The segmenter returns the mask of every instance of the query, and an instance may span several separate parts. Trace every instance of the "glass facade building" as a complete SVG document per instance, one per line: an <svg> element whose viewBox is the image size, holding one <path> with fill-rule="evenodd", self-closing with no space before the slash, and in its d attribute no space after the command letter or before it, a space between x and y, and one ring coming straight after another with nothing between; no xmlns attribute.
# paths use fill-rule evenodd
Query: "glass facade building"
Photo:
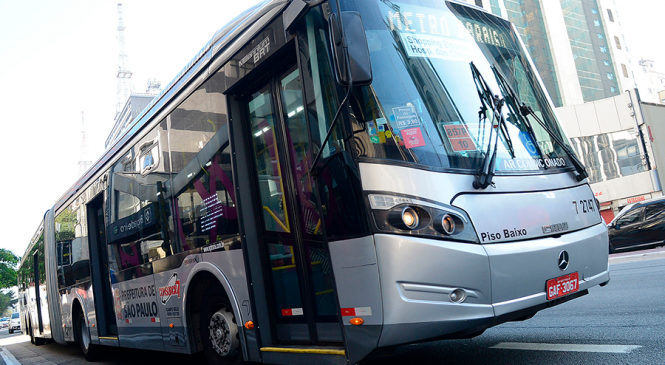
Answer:
<svg viewBox="0 0 665 365"><path fill-rule="evenodd" d="M598 8L597 0L561 0L561 6L575 63L584 101L588 102L618 95L619 87L603 25L603 21Z"/></svg>
<svg viewBox="0 0 665 365"><path fill-rule="evenodd" d="M627 131L617 131L619 132L607 133L590 136L571 138L571 143L575 151L581 158L586 168L589 175L589 183L596 183L631 175L645 171L638 144L638 138Z"/></svg>
<svg viewBox="0 0 665 365"><path fill-rule="evenodd" d="M557 107L562 106L562 99L557 79L557 74L552 55L547 33L548 31L544 21L542 9L540 5L540 0L504 0L508 20L515 24L535 65L552 100ZM490 3L494 11L494 3L499 1L495 0Z"/></svg>

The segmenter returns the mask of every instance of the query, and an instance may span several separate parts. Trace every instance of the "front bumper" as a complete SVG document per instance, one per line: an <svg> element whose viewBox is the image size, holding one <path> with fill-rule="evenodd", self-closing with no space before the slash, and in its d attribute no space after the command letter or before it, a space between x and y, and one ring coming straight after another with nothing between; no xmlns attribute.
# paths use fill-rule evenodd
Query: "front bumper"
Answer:
<svg viewBox="0 0 665 365"><path fill-rule="evenodd" d="M548 301L546 297L546 280L577 271L579 275L579 289L577 293L584 294L590 287L607 282L609 278L607 259L607 232L599 225L558 237L487 245L473 244L391 235L375 235L375 240L383 303L384 322L379 347L415 342L444 337L451 334L471 333L506 321L524 317L546 307L566 301L567 296L560 300ZM565 273L559 270L556 259L559 252L566 249L572 257L569 269ZM468 295L462 303L454 303L449 294L458 287L464 289ZM554 261L551 268L548 261Z"/></svg>

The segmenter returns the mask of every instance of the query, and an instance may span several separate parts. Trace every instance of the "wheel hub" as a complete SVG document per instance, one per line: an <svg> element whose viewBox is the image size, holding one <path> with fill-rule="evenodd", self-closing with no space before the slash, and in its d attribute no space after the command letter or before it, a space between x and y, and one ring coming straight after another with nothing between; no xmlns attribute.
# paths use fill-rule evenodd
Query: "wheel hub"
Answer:
<svg viewBox="0 0 665 365"><path fill-rule="evenodd" d="M214 350L221 356L227 356L231 353L233 340L231 337L228 320L221 310L212 315L208 328L210 331L210 338Z"/></svg>

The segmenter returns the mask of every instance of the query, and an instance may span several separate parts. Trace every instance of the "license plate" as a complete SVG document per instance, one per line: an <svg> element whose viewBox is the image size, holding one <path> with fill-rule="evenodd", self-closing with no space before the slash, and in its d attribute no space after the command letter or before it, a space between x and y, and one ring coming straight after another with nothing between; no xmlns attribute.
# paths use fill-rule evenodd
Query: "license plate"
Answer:
<svg viewBox="0 0 665 365"><path fill-rule="evenodd" d="M578 291L579 287L579 277L577 272L573 273L548 280L546 285L547 289L547 300L549 300L564 296Z"/></svg>

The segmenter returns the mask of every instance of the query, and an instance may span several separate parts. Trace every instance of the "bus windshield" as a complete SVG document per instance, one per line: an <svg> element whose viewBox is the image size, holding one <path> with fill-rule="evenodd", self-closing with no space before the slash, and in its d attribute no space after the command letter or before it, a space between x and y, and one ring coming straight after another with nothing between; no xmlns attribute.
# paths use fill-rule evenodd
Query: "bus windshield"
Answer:
<svg viewBox="0 0 665 365"><path fill-rule="evenodd" d="M436 170L457 170L476 171L483 165L483 157L490 152L490 133L499 133L499 139L494 169L499 173L515 173L547 171L557 171L573 166L565 151L555 140L567 142L527 55L509 22L478 9L446 1L422 0L373 0L356 2L342 1L342 11L359 11L366 29L374 77L372 85L361 89L358 96L365 122L357 124L354 136L359 156L421 165ZM478 86L481 80L490 88L484 94ZM524 105L534 112L525 116L520 109ZM552 137L538 122L543 122L557 138Z"/></svg>

